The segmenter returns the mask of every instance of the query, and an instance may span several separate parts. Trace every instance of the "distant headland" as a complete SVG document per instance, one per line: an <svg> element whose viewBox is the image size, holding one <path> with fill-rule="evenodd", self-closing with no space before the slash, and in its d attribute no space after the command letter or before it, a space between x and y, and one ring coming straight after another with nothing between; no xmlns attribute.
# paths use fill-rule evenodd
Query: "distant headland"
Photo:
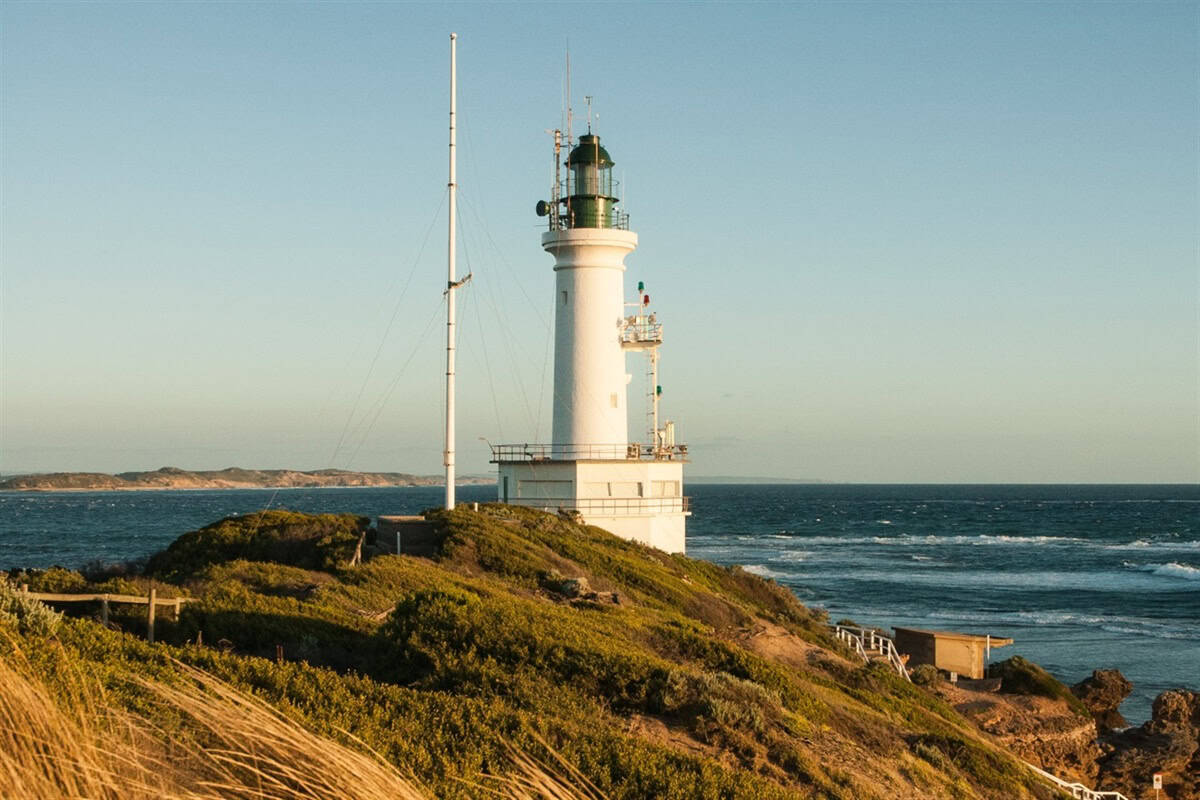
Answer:
<svg viewBox="0 0 1200 800"><path fill-rule="evenodd" d="M0 480L0 490L15 491L117 491L140 490L292 488L373 487L402 486L430 486L443 484L443 477L386 472L357 472L335 469L307 471L281 469L277 470L259 470L234 467L211 471L191 471L173 467L163 467L155 471L117 473L70 472L21 475ZM492 484L495 479L468 476L458 479L459 484Z"/></svg>

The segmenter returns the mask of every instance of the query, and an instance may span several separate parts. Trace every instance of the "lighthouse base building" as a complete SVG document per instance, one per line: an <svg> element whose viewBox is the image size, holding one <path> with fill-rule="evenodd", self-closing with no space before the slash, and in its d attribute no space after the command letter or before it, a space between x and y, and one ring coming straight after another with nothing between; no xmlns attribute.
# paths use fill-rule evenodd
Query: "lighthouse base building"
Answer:
<svg viewBox="0 0 1200 800"><path fill-rule="evenodd" d="M597 136L585 134L567 158L565 184L557 176L561 138L556 134L556 174L551 202L538 202L538 214L549 217L549 230L542 235L542 247L555 258L555 358L552 444L493 445L493 462L498 464L498 499L502 502L570 514L617 535L674 553L685 551L685 521L691 510L683 492L683 465L687 460L687 445L676 444L674 422L659 423L658 359L663 330L640 283L635 302L627 302L624 286L625 257L637 247L637 234L628 229L628 216L618 208L617 187L611 176L612 161ZM647 366L647 431L643 441L628 440L627 355L644 356Z"/></svg>
<svg viewBox="0 0 1200 800"><path fill-rule="evenodd" d="M682 496L682 463L673 461L593 459L570 460L525 458L522 453L498 453L499 462L499 499L503 502L554 511L577 512L585 523L603 528L619 536L658 548L670 553L685 552L685 519L690 514L688 499Z"/></svg>

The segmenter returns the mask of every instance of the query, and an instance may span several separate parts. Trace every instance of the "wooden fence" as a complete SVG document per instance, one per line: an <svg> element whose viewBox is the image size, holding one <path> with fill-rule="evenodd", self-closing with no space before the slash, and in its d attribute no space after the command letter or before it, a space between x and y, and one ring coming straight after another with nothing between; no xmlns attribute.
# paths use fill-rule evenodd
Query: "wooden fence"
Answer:
<svg viewBox="0 0 1200 800"><path fill-rule="evenodd" d="M151 588L148 596L101 593L58 593L30 592L27 584L22 584L21 592L31 598L45 602L58 603L87 602L101 602L101 623L108 625L110 604L115 603L142 605L147 605L147 642L154 643L154 634L156 610L160 605L173 609L173 617L175 621L179 620L182 604L196 600L182 597L158 598L156 589Z"/></svg>

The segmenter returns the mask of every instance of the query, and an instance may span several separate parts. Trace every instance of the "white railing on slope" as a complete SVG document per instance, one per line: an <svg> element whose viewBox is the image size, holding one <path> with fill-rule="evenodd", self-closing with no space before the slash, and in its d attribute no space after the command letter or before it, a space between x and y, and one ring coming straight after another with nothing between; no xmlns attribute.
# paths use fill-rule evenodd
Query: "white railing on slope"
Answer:
<svg viewBox="0 0 1200 800"><path fill-rule="evenodd" d="M870 659L864 649L862 639L858 636L852 633L847 629L840 626L833 626L837 638L848 645L860 655L865 662L869 662Z"/></svg>
<svg viewBox="0 0 1200 800"><path fill-rule="evenodd" d="M1073 783L1065 781L1044 770L1026 762L1027 766L1036 773L1070 795L1077 800L1130 800L1119 792L1111 791L1096 791L1088 788L1079 783Z"/></svg>
<svg viewBox="0 0 1200 800"><path fill-rule="evenodd" d="M911 681L908 671L903 659L895 647L893 640L871 629L833 625L835 634L839 640L847 643L861 655L865 661L869 661L868 651L884 656L892 667L907 680Z"/></svg>

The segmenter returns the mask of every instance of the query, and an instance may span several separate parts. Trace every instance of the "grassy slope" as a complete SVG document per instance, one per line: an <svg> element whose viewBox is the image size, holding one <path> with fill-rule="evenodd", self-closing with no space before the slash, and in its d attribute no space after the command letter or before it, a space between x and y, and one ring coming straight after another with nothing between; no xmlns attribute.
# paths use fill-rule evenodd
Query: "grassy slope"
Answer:
<svg viewBox="0 0 1200 800"><path fill-rule="evenodd" d="M79 620L65 623L54 642L30 639L19 645L51 675L67 665L100 673L117 702L158 714L128 677L134 673L171 680L177 671L170 658L201 667L268 700L335 739L346 732L412 772L441 798L480 796L470 783L481 772L502 769L511 745L536 754L546 741L613 798L1021 798L1038 796L1020 765L990 745L946 705L881 668L857 665L829 636L822 621L780 586L741 571L648 549L538 512L486 505L479 511L437 512L445 539L435 560L383 556L351 569L334 566L362 526L355 517L311 516L275 512L219 523L184 537L149 566L161 595L183 590L203 599L187 606L180 623L159 623L159 646ZM619 592L620 603L570 599L558 593L554 575L585 576L595 590ZM805 657L781 660L756 653L753 634L768 626ZM61 571L21 577L34 588L83 588L82 577ZM188 645L202 629L206 645L226 638L233 652ZM150 579L120 581L122 591ZM288 660L274 663L277 644Z"/></svg>

